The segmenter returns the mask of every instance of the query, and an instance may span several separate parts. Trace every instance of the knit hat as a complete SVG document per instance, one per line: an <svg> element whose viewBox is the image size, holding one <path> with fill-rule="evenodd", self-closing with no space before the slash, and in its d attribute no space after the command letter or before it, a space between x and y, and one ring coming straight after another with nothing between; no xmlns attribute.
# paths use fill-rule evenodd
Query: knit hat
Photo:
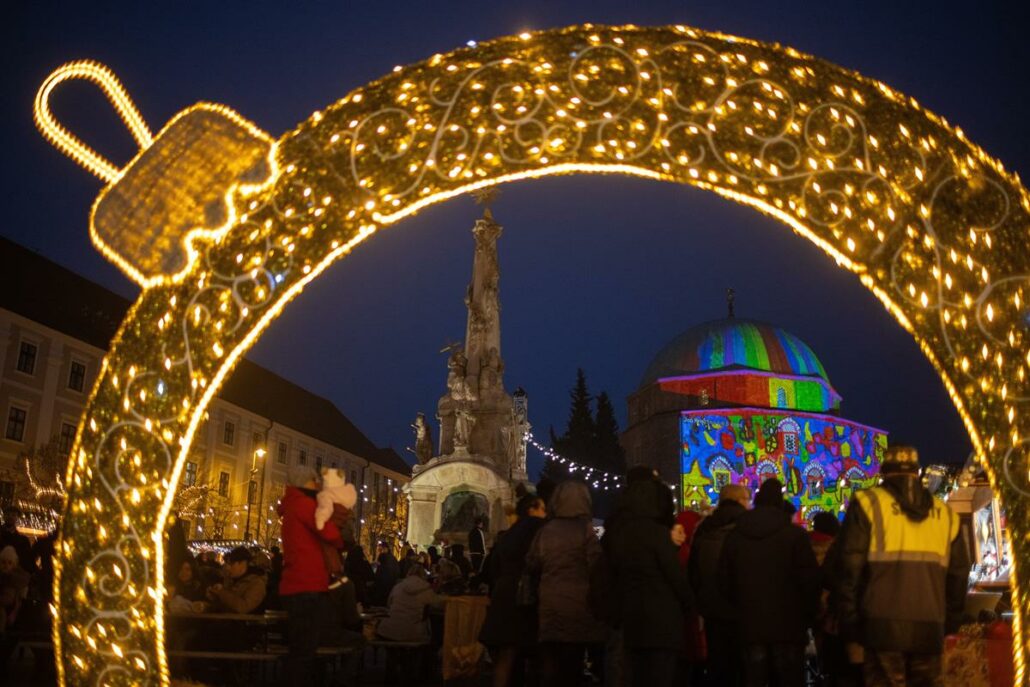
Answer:
<svg viewBox="0 0 1030 687"><path fill-rule="evenodd" d="M881 473L899 473L918 474L919 468L918 452L914 447L902 445L896 445L888 448L881 466Z"/></svg>
<svg viewBox="0 0 1030 687"><path fill-rule="evenodd" d="M303 487L310 482L314 481L317 482L319 478L318 472L312 467L296 465L289 469L288 474L288 483L290 486Z"/></svg>
<svg viewBox="0 0 1030 687"><path fill-rule="evenodd" d="M11 561L17 565L18 563L18 556L16 551L14 547L9 545L9 546L4 547L2 551L0 551L0 560L7 560Z"/></svg>

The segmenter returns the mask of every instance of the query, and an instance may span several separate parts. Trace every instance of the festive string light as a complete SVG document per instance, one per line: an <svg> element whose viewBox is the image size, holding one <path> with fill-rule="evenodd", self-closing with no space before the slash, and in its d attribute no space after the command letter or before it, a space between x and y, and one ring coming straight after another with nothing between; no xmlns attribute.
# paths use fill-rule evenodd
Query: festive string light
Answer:
<svg viewBox="0 0 1030 687"><path fill-rule="evenodd" d="M595 488L600 488L606 491L611 487L617 488L621 487L621 476L603 471L589 466L581 465L570 459L565 458L553 450L537 442L531 433L527 432L525 436L526 441L548 458L562 464L572 473L582 470L584 479Z"/></svg>
<svg viewBox="0 0 1030 687"><path fill-rule="evenodd" d="M126 168L113 171L62 136L46 117L37 117L47 137L109 183L91 214L91 235L104 254L145 288L113 341L89 399L69 463L64 524L55 564L55 644L60 684L169 684L164 638L163 529L194 435L212 398L243 353L312 279L378 229L451 197L503 182L566 173L621 173L694 185L757 209L815 243L871 290L918 343L942 378L993 486L1004 500L1014 548L1013 594L1017 681L1025 678L1023 618L1030 602L1018 571L1030 558L1030 439L1030 337L1028 333L1030 197L1017 178L939 118L886 85L781 46L680 27L647 29L584 26L493 40L399 69L319 112L277 141L222 106L196 106L181 113L150 142ZM130 112L111 80L70 68L68 72L100 82L121 112ZM36 103L44 106L58 80L45 84Z"/></svg>

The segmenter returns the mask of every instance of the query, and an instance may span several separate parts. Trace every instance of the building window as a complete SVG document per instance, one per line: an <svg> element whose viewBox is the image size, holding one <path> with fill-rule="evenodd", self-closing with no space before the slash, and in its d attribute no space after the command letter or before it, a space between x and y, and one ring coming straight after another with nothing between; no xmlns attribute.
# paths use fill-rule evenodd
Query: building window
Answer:
<svg viewBox="0 0 1030 687"><path fill-rule="evenodd" d="M86 368L85 364L72 360L70 367L68 383L68 388L74 391L83 392L85 382Z"/></svg>
<svg viewBox="0 0 1030 687"><path fill-rule="evenodd" d="M783 387L779 387L776 391L776 402L778 408L787 408L787 398L786 391Z"/></svg>
<svg viewBox="0 0 1030 687"><path fill-rule="evenodd" d="M14 492L15 486L14 482L5 480L0 482L0 503L7 504L13 501L14 497Z"/></svg>
<svg viewBox="0 0 1030 687"><path fill-rule="evenodd" d="M380 486L380 476L378 473L374 473L373 478L373 500L377 501L381 501Z"/></svg>
<svg viewBox="0 0 1030 687"><path fill-rule="evenodd" d="M324 456L320 455L316 455L315 460L315 466L316 470L320 473L322 469L324 461Z"/></svg>
<svg viewBox="0 0 1030 687"><path fill-rule="evenodd" d="M288 464L288 454L289 452L287 443L280 441L278 445L277 459L278 463L284 465Z"/></svg>
<svg viewBox="0 0 1030 687"><path fill-rule="evenodd" d="M61 455L70 455L74 442L76 431L76 426L68 423L62 423L58 443L58 449Z"/></svg>
<svg viewBox="0 0 1030 687"><path fill-rule="evenodd" d="M700 406L708 406L710 401L709 392L707 388L703 388L700 393L699 402Z"/></svg>
<svg viewBox="0 0 1030 687"><path fill-rule="evenodd" d="M307 459L306 449L300 449L298 455L298 463L302 466L306 465Z"/></svg>
<svg viewBox="0 0 1030 687"><path fill-rule="evenodd" d="M190 487L195 486L197 478L198 466L197 462L187 462L185 468L183 480L183 487Z"/></svg>
<svg viewBox="0 0 1030 687"><path fill-rule="evenodd" d="M27 413L24 409L14 406L10 406L8 420L6 430L6 438L10 440L21 442L23 440L25 427L27 417Z"/></svg>
<svg viewBox="0 0 1030 687"><path fill-rule="evenodd" d="M334 469L338 468L337 467L337 462L336 460L332 460L331 463L331 467Z"/></svg>
<svg viewBox="0 0 1030 687"><path fill-rule="evenodd" d="M793 454L798 454L798 436L793 433L784 433L784 449L786 453Z"/></svg>
<svg viewBox="0 0 1030 687"><path fill-rule="evenodd" d="M22 341L20 347L17 363L17 370L26 374L30 375L34 374L34 370L36 362L38 347L34 344L26 341Z"/></svg>
<svg viewBox="0 0 1030 687"><path fill-rule="evenodd" d="M223 432L223 443L230 446L234 445L235 431L235 426L233 422L225 420Z"/></svg>
<svg viewBox="0 0 1030 687"><path fill-rule="evenodd" d="M230 473L225 471L221 471L219 477L218 494L224 498L229 496L230 477Z"/></svg>

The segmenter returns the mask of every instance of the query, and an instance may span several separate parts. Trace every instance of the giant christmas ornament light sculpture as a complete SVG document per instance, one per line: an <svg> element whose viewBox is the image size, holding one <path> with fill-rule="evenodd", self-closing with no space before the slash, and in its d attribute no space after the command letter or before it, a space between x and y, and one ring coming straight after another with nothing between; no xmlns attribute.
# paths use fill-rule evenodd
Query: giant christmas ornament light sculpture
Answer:
<svg viewBox="0 0 1030 687"><path fill-rule="evenodd" d="M161 535L194 433L211 398L244 352L304 285L378 229L452 196L511 180L574 172L631 174L706 188L776 218L815 243L861 280L915 338L940 374L1007 509L1016 559L1016 666L1022 681L1028 652L1021 624L1030 603L1021 575L1030 558L1028 447L1030 253L1027 248L1030 198L1018 179L944 121L884 84L785 47L680 27L647 29L584 26L497 39L406 67L349 94L275 141L226 108L201 104L182 113L153 138L116 80L101 66L82 62L57 70L37 99L37 122L55 143L107 182L94 208L90 229L96 245L144 288L113 342L83 416L68 473L68 498L57 566L55 639L61 684L166 684ZM144 150L122 171L99 157L52 120L46 103L55 84L69 77L100 82Z"/></svg>

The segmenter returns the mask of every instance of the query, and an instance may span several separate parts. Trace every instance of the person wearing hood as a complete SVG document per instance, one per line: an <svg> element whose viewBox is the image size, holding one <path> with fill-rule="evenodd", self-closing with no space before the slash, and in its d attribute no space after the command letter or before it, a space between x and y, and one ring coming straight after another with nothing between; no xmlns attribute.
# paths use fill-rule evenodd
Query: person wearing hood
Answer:
<svg viewBox="0 0 1030 687"><path fill-rule="evenodd" d="M312 467L296 466L289 471L289 484L278 506L281 523L281 534L283 550L283 568L279 589L282 606L287 612L287 626L289 639L288 684L297 686L314 684L314 661L319 642L321 629L325 626L321 616L328 603L329 574L324 562L321 543L326 542L342 550L345 540L331 519L319 530L315 523L316 497L318 490L318 474Z"/></svg>
<svg viewBox="0 0 1030 687"><path fill-rule="evenodd" d="M808 629L813 623L818 603L820 571L806 531L792 524L784 505L782 483L774 478L764 481L755 497L755 508L739 516L733 529L726 538L719 564L720 589L737 614L740 641L743 648L744 685L759 687L772 683L784 687L801 687L804 683L804 652L808 639Z"/></svg>
<svg viewBox="0 0 1030 687"><path fill-rule="evenodd" d="M629 661L632 684L638 686L671 687L676 679L678 657L684 646L685 619L690 613L694 604L686 573L679 561L678 548L670 535L669 521L672 516L672 500L667 486L652 478L628 485L621 502L621 519L608 548L618 606L618 616L622 622L625 651Z"/></svg>
<svg viewBox="0 0 1030 687"><path fill-rule="evenodd" d="M892 446L881 463L882 486L857 492L850 504L838 539L836 595L842 641L847 643L849 658L855 663L864 663L865 684L870 686L907 684L920 685L940 684L941 677L944 630L955 628L963 608L970 564L967 550L960 536L959 518L944 501L935 497L921 484L917 450L906 446Z"/></svg>
<svg viewBox="0 0 1030 687"><path fill-rule="evenodd" d="M252 554L247 548L240 546L229 552L225 558L225 570L226 576L224 584L217 584L207 589L206 594L211 603L209 610L216 612L224 612L242 614L258 613L266 595L267 575L262 569L252 564Z"/></svg>
<svg viewBox="0 0 1030 687"><path fill-rule="evenodd" d="M725 596L720 588L719 567L722 550L728 535L733 531L740 516L746 513L750 503L750 493L745 486L738 484L725 484L720 490L717 508L698 525L691 543L688 564L688 574L700 614L703 618L707 652L706 671L710 684L734 686L740 683L738 615L736 609Z"/></svg>
<svg viewBox="0 0 1030 687"><path fill-rule="evenodd" d="M430 638L430 630L426 612L427 607L442 608L445 599L434 592L428 581L425 569L420 564L414 564L407 570L407 576L393 587L388 598L388 615L379 622L375 632L381 637L388 640L410 642L428 642Z"/></svg>
<svg viewBox="0 0 1030 687"><path fill-rule="evenodd" d="M584 653L589 647L602 644L607 638L607 627L595 618L588 603L591 575L602 554L601 547L592 525L592 503L586 484L576 481L567 481L557 485L547 505L552 518L538 530L530 546L526 561L526 571L538 580L538 635L540 643L542 687L578 685L582 672Z"/></svg>

